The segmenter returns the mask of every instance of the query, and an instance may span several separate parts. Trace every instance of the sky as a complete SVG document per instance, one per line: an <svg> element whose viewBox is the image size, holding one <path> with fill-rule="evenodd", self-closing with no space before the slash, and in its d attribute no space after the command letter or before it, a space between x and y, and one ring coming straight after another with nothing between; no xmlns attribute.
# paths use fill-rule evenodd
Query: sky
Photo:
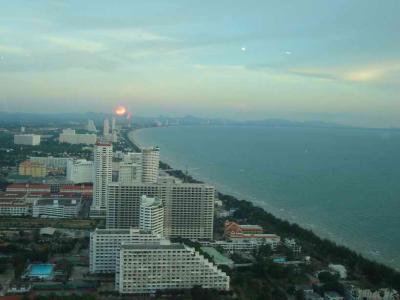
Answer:
<svg viewBox="0 0 400 300"><path fill-rule="evenodd" d="M178 116L190 114L202 117L218 117L244 119L284 118L296 120L321 120L361 126L400 127L400 0L338 0L332 1L310 0L248 0L244 1L212 0L195 1L187 0L120 0L116 1L88 0L13 0L2 1L0 12L0 111L47 112L111 112L116 105L126 105L134 115L163 115Z"/></svg>

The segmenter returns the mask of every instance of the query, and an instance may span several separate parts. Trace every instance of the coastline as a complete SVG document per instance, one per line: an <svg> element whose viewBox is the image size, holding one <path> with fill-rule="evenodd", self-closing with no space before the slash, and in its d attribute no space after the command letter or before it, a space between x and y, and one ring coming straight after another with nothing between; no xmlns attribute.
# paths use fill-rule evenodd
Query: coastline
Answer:
<svg viewBox="0 0 400 300"><path fill-rule="evenodd" d="M223 193L217 190L218 197L227 209L233 208L236 209L234 217L251 223L258 224L283 237L294 238L299 240L305 251L321 262L341 263L350 269L354 273L366 278L370 284L382 285L387 285L396 289L400 289L400 274L393 268L365 257L344 245L340 245L328 238L322 237L315 233L310 229L306 229L295 223L277 216L270 213L264 208L260 207L258 203L246 200L239 200L237 197ZM174 169L165 162L160 162L160 167L167 173L171 175L190 182L202 182L180 170ZM140 151L140 147L131 135L136 129L126 132L125 137L136 151Z"/></svg>

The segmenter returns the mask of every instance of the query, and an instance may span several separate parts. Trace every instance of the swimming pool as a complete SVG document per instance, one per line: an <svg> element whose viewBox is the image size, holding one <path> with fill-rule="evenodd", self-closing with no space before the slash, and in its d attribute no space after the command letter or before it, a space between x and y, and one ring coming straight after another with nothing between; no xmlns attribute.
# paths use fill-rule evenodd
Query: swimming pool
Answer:
<svg viewBox="0 0 400 300"><path fill-rule="evenodd" d="M30 278L31 279L51 279L53 275L54 265L52 264L32 264L28 266L26 273L26 277Z"/></svg>

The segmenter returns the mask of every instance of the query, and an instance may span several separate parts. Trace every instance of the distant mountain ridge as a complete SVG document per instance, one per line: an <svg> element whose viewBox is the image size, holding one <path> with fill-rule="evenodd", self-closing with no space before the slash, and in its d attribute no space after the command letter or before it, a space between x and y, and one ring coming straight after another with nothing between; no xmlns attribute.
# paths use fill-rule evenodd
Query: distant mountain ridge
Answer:
<svg viewBox="0 0 400 300"><path fill-rule="evenodd" d="M302 127L351 127L337 123L320 121L292 121L284 119L273 119L275 118L260 120L237 120L221 118L202 118L191 115L187 115L182 117L170 117L161 115L157 117L153 117L133 116L133 123L143 126L160 126L183 125L230 125L253 126L279 126ZM79 113L38 113L16 112L0 112L0 124L19 123L22 125L27 123L46 124L53 124L68 123L72 124L81 123L86 123L88 119L94 120L98 124L102 124L104 118L111 117L113 114L91 112Z"/></svg>

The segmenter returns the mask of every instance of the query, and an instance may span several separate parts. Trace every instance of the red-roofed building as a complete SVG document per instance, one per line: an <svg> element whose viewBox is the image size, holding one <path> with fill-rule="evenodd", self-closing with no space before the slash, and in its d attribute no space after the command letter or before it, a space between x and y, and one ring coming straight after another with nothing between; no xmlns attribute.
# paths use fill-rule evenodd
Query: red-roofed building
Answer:
<svg viewBox="0 0 400 300"><path fill-rule="evenodd" d="M24 184L17 184L16 183L8 185L6 191L9 192L24 192L28 193L33 192L46 192L50 193L50 185L46 184L28 184L30 183Z"/></svg>
<svg viewBox="0 0 400 300"><path fill-rule="evenodd" d="M88 194L92 194L93 192L93 186L91 185L87 185L81 184L83 185L65 185L61 187L60 188L60 192L63 193L75 193Z"/></svg>
<svg viewBox="0 0 400 300"><path fill-rule="evenodd" d="M262 227L258 225L242 225L232 221L226 221L224 225L224 230L225 236L230 237L231 237L239 235L247 235L258 234L262 234L264 231Z"/></svg>

